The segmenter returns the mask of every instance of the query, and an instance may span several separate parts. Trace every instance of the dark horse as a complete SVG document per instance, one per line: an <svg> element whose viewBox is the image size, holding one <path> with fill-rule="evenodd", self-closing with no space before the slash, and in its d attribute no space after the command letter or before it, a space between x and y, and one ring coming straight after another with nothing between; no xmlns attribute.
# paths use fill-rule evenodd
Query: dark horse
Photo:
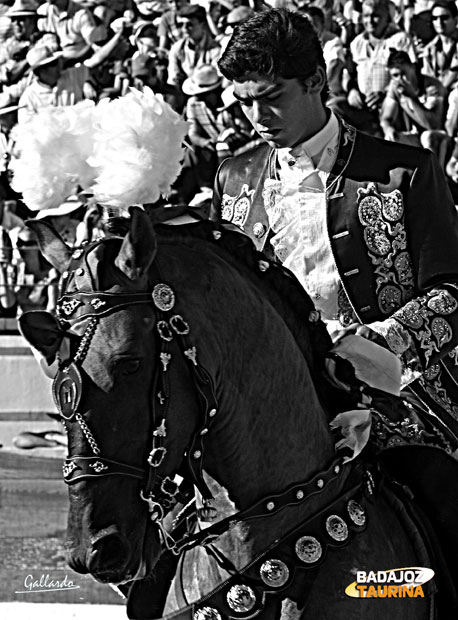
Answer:
<svg viewBox="0 0 458 620"><path fill-rule="evenodd" d="M344 590L355 581L357 572L433 566L413 513L377 472L358 459L344 464L337 452L319 387L320 351L326 339L309 299L292 277L257 253L246 236L209 222L155 228L142 210L132 209L130 231L72 251L45 222L32 223L44 255L62 274L57 320L45 313L28 313L22 321L23 334L52 362L64 338L70 339L70 356L62 361L53 385L55 400L67 427L69 446L63 474L69 486L70 506L67 548L69 563L76 572L89 573L105 584L141 583L153 591L162 577L162 558L179 557L176 604L193 599L194 603L180 610L176 617L210 620L233 618L308 618L429 619L434 600L434 579L417 590L418 597L368 599L348 596ZM194 527L185 508L178 520L182 533L172 538L164 525L171 509L187 502L186 493L176 484L176 473L197 488L199 515L206 527ZM131 617L149 618L153 612L132 606Z"/></svg>

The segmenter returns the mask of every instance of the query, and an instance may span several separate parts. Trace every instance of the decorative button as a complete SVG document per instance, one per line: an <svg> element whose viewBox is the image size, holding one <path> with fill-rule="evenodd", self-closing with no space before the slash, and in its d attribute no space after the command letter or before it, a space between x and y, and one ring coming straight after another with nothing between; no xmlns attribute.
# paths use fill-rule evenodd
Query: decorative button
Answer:
<svg viewBox="0 0 458 620"><path fill-rule="evenodd" d="M195 611L193 615L193 620L222 620L220 613L216 609L207 606L202 608Z"/></svg>
<svg viewBox="0 0 458 620"><path fill-rule="evenodd" d="M269 512L270 511L274 510L275 506L275 503L272 501L271 501L266 504L266 508Z"/></svg>
<svg viewBox="0 0 458 620"><path fill-rule="evenodd" d="M212 417L214 417L215 416L217 412L216 409L211 409L209 412L209 416Z"/></svg>
<svg viewBox="0 0 458 620"><path fill-rule="evenodd" d="M217 240L221 239L222 235L223 234L219 231L213 231L213 237L216 241Z"/></svg>
<svg viewBox="0 0 458 620"><path fill-rule="evenodd" d="M72 254L72 258L74 259L78 259L82 256L84 252L83 249L76 249Z"/></svg>
<svg viewBox="0 0 458 620"><path fill-rule="evenodd" d="M336 541L342 542L348 538L348 527L344 520L340 516L336 515L330 515L326 520L326 530L331 538Z"/></svg>
<svg viewBox="0 0 458 620"><path fill-rule="evenodd" d="M263 582L268 586L277 588L285 585L289 578L290 572L287 565L280 560L272 559L264 562L260 568L260 576Z"/></svg>
<svg viewBox="0 0 458 620"><path fill-rule="evenodd" d="M201 451L200 450L196 450L193 454L193 458L195 459L199 459L202 455Z"/></svg>
<svg viewBox="0 0 458 620"><path fill-rule="evenodd" d="M256 604L256 596L254 591L250 586L239 584L241 585L235 585L231 587L226 596L227 601L230 608L237 613L245 613L251 611Z"/></svg>
<svg viewBox="0 0 458 620"><path fill-rule="evenodd" d="M76 270L76 275L80 276L84 275L85 272L83 268L81 267Z"/></svg>
<svg viewBox="0 0 458 620"><path fill-rule="evenodd" d="M261 260L261 261L258 262L258 267L261 272L265 272L268 270L270 266L269 262Z"/></svg>
<svg viewBox="0 0 458 620"><path fill-rule="evenodd" d="M256 238L260 238L264 236L266 232L267 228L263 223L259 222L258 222L253 225L253 233Z"/></svg>
<svg viewBox="0 0 458 620"><path fill-rule="evenodd" d="M304 498L304 492L302 490L298 490L296 493L296 498L300 500Z"/></svg>
<svg viewBox="0 0 458 620"><path fill-rule="evenodd" d="M318 479L316 483L317 487L321 489L322 488L324 487L324 483L325 484L323 479Z"/></svg>
<svg viewBox="0 0 458 620"><path fill-rule="evenodd" d="M334 468L334 470L335 474L339 474L341 470L340 466L338 465L337 464Z"/></svg>
<svg viewBox="0 0 458 620"><path fill-rule="evenodd" d="M172 289L166 284L160 283L155 286L152 293L152 298L155 305L159 310L164 311L169 311L174 307L175 303L175 295Z"/></svg>
<svg viewBox="0 0 458 620"><path fill-rule="evenodd" d="M295 552L299 559L308 564L313 563L317 561L321 558L323 552L322 547L319 541L315 538L311 536L303 536L296 541L295 548Z"/></svg>
<svg viewBox="0 0 458 620"><path fill-rule="evenodd" d="M366 522L366 514L364 509L359 503L354 500L350 500L347 505L347 510L350 518L353 523L358 526L363 526Z"/></svg>

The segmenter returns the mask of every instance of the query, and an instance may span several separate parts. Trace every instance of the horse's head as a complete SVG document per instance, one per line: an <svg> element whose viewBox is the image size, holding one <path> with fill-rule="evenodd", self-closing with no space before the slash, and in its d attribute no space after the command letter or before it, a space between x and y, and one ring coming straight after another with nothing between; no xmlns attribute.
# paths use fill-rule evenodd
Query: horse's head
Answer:
<svg viewBox="0 0 458 620"><path fill-rule="evenodd" d="M101 581L119 583L150 575L165 543L179 548L202 541L191 535L176 546L164 530L164 516L187 499L175 483L177 473L198 488L204 502L199 514L207 518L215 517L205 472L223 486L236 510L248 510L253 501L262 508L249 527L254 552L266 544L266 534L273 540L302 507L298 506L268 518L263 513L263 499L318 471L334 454L333 441L311 377L314 367L310 335L316 327L315 317L304 321L312 307L308 297L298 313L292 312L288 294L302 294L289 276L257 254L247 237L206 222L185 227L164 226L156 231L143 210L133 209L129 232L123 237L110 237L72 252L49 226L40 222L31 223L45 257L62 274L56 319L42 312L25 314L21 319L22 332L50 363L60 356L59 369L53 383L54 397L69 436L69 454L64 466L64 477L69 486L70 506L67 549L71 566L77 571L89 572ZM279 278L284 290L270 285ZM62 342L70 344L68 355Z"/></svg>
<svg viewBox="0 0 458 620"><path fill-rule="evenodd" d="M70 566L80 572L89 572L101 581L114 583L143 577L150 572L161 550L157 526L152 522L148 509L153 510L152 502L145 502L150 492L161 484L164 488L163 505L155 505L158 512L169 508L168 495L174 483L165 476L168 470L172 476L181 463L168 455L167 469L160 480L155 479L155 468L163 459L166 428L163 418L170 401L167 381L154 371L161 358L163 372L167 364L168 323L163 322L162 338L153 336L157 331L158 315L173 305L172 294L169 288L161 285L159 272L155 269L156 239L150 219L140 210L134 210L129 233L124 237L108 238L75 251L71 250L47 224L36 221L30 224L37 235L43 255L61 274L60 296L57 308L57 320L43 312L25 314L21 320L22 331L34 347L45 355L50 364L56 355L60 359L59 370L53 384L54 397L68 432L68 458L64 466L64 478L69 485L70 505L67 548ZM185 331L185 325L176 317L175 329ZM69 355L63 354L62 342L70 342ZM182 456L186 447L184 443L176 453ZM193 429L186 429L186 421L179 421L184 431ZM171 399L180 400L178 389ZM156 278L153 286L150 280L152 272Z"/></svg>

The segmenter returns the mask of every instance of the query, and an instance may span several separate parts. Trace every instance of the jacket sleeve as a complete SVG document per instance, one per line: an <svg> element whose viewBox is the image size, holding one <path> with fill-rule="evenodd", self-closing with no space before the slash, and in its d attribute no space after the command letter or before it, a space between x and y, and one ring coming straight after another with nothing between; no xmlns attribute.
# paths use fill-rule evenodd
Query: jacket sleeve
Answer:
<svg viewBox="0 0 458 620"><path fill-rule="evenodd" d="M384 336L391 350L402 357L408 366L421 372L439 361L458 345L458 251L457 212L443 173L435 157L428 152L412 175L406 197L407 213L407 242L413 261L417 280L415 289L417 294L387 319L369 325L376 331Z"/></svg>

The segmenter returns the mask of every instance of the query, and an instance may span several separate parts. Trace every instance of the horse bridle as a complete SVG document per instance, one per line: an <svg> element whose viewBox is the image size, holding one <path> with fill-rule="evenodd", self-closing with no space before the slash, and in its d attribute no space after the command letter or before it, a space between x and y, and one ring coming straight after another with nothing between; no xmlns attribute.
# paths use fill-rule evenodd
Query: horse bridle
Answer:
<svg viewBox="0 0 458 620"><path fill-rule="evenodd" d="M316 474L312 479L291 486L281 492L264 497L250 506L194 534L188 532L179 540L174 540L163 526L163 519L177 504L189 502L189 494L183 493L177 483L169 477L160 475L158 470L166 458L167 450L164 444L167 435L168 383L168 370L171 359L170 344L175 340L190 368L195 390L200 406L200 420L186 453L186 472L184 477L196 486L204 500L199 516L204 520L213 521L217 513L212 504L213 497L203 477L204 439L208 433L212 421L219 411L211 376L198 360L197 349L190 339L190 327L181 314L175 312L176 296L171 286L163 282L157 266L154 267L152 292L142 293L109 293L101 291L82 292L77 285L76 291L67 294L64 290L76 274L84 279L84 288L93 288L85 274L82 259L87 251L104 240L74 251L68 270L62 274L61 293L57 303L57 316L62 328L68 329L84 320L87 324L74 357L61 363L53 383L53 394L56 405L64 422L77 421L91 449L93 456L70 455L63 464L63 480L70 485L83 480L93 480L112 475L120 475L134 478L144 483L140 495L147 503L151 518L159 527L166 547L177 555L193 546L209 544L237 523L276 514L286 507L301 505L313 495L320 493L334 480L340 476L343 469L341 458L335 459L329 468ZM145 303L152 304L156 317L156 332L159 343L158 361L154 381L153 420L156 427L153 432L147 470L104 457L96 439L78 409L83 389L83 383L80 370L89 349L100 318L132 305ZM222 232L215 230L213 234L215 241L220 238ZM370 491L374 481L367 479L367 485ZM263 261L262 270L266 269L267 262Z"/></svg>

